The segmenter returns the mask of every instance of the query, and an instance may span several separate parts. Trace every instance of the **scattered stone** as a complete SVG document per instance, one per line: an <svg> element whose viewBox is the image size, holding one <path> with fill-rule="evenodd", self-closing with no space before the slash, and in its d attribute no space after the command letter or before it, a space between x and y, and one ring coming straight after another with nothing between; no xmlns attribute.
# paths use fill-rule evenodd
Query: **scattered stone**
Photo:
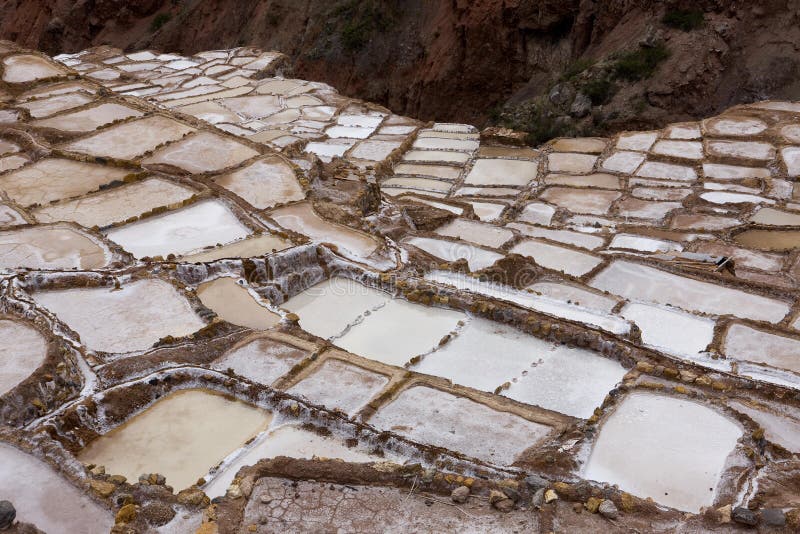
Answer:
<svg viewBox="0 0 800 534"><path fill-rule="evenodd" d="M598 512L604 517L608 519L617 519L619 516L619 512L615 504L610 500L606 499L601 502L598 507Z"/></svg>
<svg viewBox="0 0 800 534"><path fill-rule="evenodd" d="M590 98L582 92L578 92L570 108L570 113L573 117L582 118L590 113L592 106L592 102Z"/></svg>
<svg viewBox="0 0 800 534"><path fill-rule="evenodd" d="M544 499L545 503L549 503L558 499L558 497L557 493L553 490L549 489L545 491L544 495Z"/></svg>
<svg viewBox="0 0 800 534"><path fill-rule="evenodd" d="M136 516L136 506L133 504L125 504L117 513L115 517L115 524L124 524L132 522Z"/></svg>
<svg viewBox="0 0 800 534"><path fill-rule="evenodd" d="M515 502L519 501L520 497L519 492L514 488L509 486L501 487L501 490L507 497Z"/></svg>
<svg viewBox="0 0 800 534"><path fill-rule="evenodd" d="M750 526L756 526L758 523L758 517L755 512L743 507L737 507L733 509L732 516L733 521L742 524Z"/></svg>
<svg viewBox="0 0 800 534"><path fill-rule="evenodd" d="M716 509L717 515L717 521L722 524L726 524L731 522L732 506L729 504Z"/></svg>
<svg viewBox="0 0 800 534"><path fill-rule="evenodd" d="M172 520L176 513L172 507L166 504L159 502L152 502L145 505L141 508L141 514L150 525L158 527L167 524Z"/></svg>
<svg viewBox="0 0 800 534"><path fill-rule="evenodd" d="M583 510L583 506L581 503L577 502L572 504L573 511L577 514L580 514Z"/></svg>
<svg viewBox="0 0 800 534"><path fill-rule="evenodd" d="M532 507L539 510L544 503L544 499L545 489L540 487L534 494L532 498L531 503Z"/></svg>
<svg viewBox="0 0 800 534"><path fill-rule="evenodd" d="M549 487L549 481L538 475L532 474L525 478L525 482L530 490L534 492L538 491L540 489Z"/></svg>
<svg viewBox="0 0 800 534"><path fill-rule="evenodd" d="M786 526L786 517L782 509L763 509L761 512L761 518L763 523L768 526L781 527Z"/></svg>
<svg viewBox="0 0 800 534"><path fill-rule="evenodd" d="M569 105L571 101L575 98L575 89L570 83L559 83L552 88L548 96L551 103L557 107L564 108Z"/></svg>
<svg viewBox="0 0 800 534"><path fill-rule="evenodd" d="M110 475L107 480L112 483L118 485L124 484L127 480L126 476L120 475Z"/></svg>
<svg viewBox="0 0 800 534"><path fill-rule="evenodd" d="M600 505L604 500L599 498L594 497L590 497L584 505L587 511L591 513L597 513Z"/></svg>
<svg viewBox="0 0 800 534"><path fill-rule="evenodd" d="M109 497L116 490L116 486L113 483L101 480L90 480L89 484L92 489L99 495L104 498Z"/></svg>
<svg viewBox="0 0 800 534"><path fill-rule="evenodd" d="M0 530L4 530L10 527L13 523L16 517L16 511L13 505L10 501L6 500L2 500L0 503Z"/></svg>
<svg viewBox="0 0 800 534"><path fill-rule="evenodd" d="M503 492L496 490L491 490L489 497L489 501L492 506L497 509L504 512L508 512L512 510L514 506L514 501L506 496Z"/></svg>
<svg viewBox="0 0 800 534"><path fill-rule="evenodd" d="M209 498L203 491L198 488L189 488L178 492L177 498L179 503L190 506L207 506L210 502Z"/></svg>
<svg viewBox="0 0 800 534"><path fill-rule="evenodd" d="M101 465L98 465L90 469L90 473L95 476L100 476L105 474L106 472L105 467Z"/></svg>
<svg viewBox="0 0 800 534"><path fill-rule="evenodd" d="M466 486L460 486L454 489L451 493L451 500L456 503L462 503L466 502L470 493L470 489Z"/></svg>

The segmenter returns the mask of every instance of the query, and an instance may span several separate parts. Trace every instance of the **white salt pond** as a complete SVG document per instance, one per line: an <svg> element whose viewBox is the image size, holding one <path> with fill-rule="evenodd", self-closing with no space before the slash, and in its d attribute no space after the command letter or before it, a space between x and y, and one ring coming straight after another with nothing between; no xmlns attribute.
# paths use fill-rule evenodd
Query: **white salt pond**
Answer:
<svg viewBox="0 0 800 534"><path fill-rule="evenodd" d="M622 316L634 322L640 328L643 343L657 348L671 355L691 357L705 351L713 339L715 323L712 319L695 316L679 310L638 303L628 303L621 312Z"/></svg>
<svg viewBox="0 0 800 534"><path fill-rule="evenodd" d="M280 306L300 316L300 326L305 330L320 337L328 339L344 331L347 326L361 319L363 314L385 304L392 297L388 294L361 284L351 279L342 277L332 277L297 294Z"/></svg>
<svg viewBox="0 0 800 534"><path fill-rule="evenodd" d="M403 243L413 246L447 262L453 262L459 259L466 259L470 270L474 272L489 267L504 256L499 253L471 245L467 243L422 237L411 237L403 240Z"/></svg>
<svg viewBox="0 0 800 534"><path fill-rule="evenodd" d="M21 522L32 523L38 528L51 534L99 533L110 531L114 524L114 518L111 511L103 508L82 491L62 477L48 464L31 455L5 444L0 444L0 480L4 481L0 489L0 500L10 500L17 511L16 519Z"/></svg>
<svg viewBox="0 0 800 534"><path fill-rule="evenodd" d="M182 262L210 262L226 258L247 258L261 256L286 249L292 246L292 243L272 234L263 234L254 236L206 251L188 255L181 258Z"/></svg>
<svg viewBox="0 0 800 534"><path fill-rule="evenodd" d="M619 260L612 263L598 274L589 284L594 287L632 300L647 301L660 304L669 304L688 310L697 311L715 315L731 314L736 316L775 323L781 320L789 311L789 305L781 301L711 283L673 274L640 264Z"/></svg>
<svg viewBox="0 0 800 534"><path fill-rule="evenodd" d="M269 214L276 222L285 228L304 235L316 242L333 243L343 252L349 252L357 259L362 259L367 257L378 248L377 240L365 233L325 220L315 213L309 203L300 203L277 209Z"/></svg>
<svg viewBox="0 0 800 534"><path fill-rule="evenodd" d="M287 390L288 393L302 396L314 403L323 405L331 409L339 409L352 416L380 392L389 381L387 376L372 372L362 368L334 358L329 358L317 369L310 375Z"/></svg>
<svg viewBox="0 0 800 534"><path fill-rule="evenodd" d="M785 369L800 373L800 339L783 336L758 330L739 323L735 323L729 327L724 339L724 353L727 357L742 361L746 361L758 363L764 363L777 368Z"/></svg>
<svg viewBox="0 0 800 534"><path fill-rule="evenodd" d="M589 272L600 264L602 260L592 255L543 242L531 239L520 242L509 251L533 258L536 263L544 267L558 271L574 276L581 276Z"/></svg>
<svg viewBox="0 0 800 534"><path fill-rule="evenodd" d="M3 81L10 83L23 83L45 78L65 75L68 71L61 66L36 55L30 54L23 54L6 57L3 61Z"/></svg>
<svg viewBox="0 0 800 534"><path fill-rule="evenodd" d="M258 383L269 385L286 373L309 355L306 351L292 345L278 341L266 336L254 337L240 343L214 362L213 367L223 372L230 369L239 375Z"/></svg>
<svg viewBox="0 0 800 534"><path fill-rule="evenodd" d="M233 324L259 330L266 330L279 323L281 317L260 304L256 301L246 288L236 282L232 277L222 277L201 284L197 289L197 294L203 304L214 311L219 317Z"/></svg>
<svg viewBox="0 0 800 534"><path fill-rule="evenodd" d="M278 204L301 200L306 196L298 182L292 167L282 159L277 157L267 157L229 174L216 178L215 183L231 191L245 200L257 209L265 209L270 208Z"/></svg>
<svg viewBox="0 0 800 534"><path fill-rule="evenodd" d="M129 118L142 116L142 112L116 103L104 103L97 106L87 109L60 115L50 118L33 122L36 126L54 128L59 130L73 132L89 132L112 122Z"/></svg>
<svg viewBox="0 0 800 534"><path fill-rule="evenodd" d="M181 255L192 252L217 244L225 244L247 237L251 233L222 202L215 200L207 200L173 211L151 217L120 227L111 229L106 233L107 237L118 244L138 258L160 256L165 257L170 254Z"/></svg>
<svg viewBox="0 0 800 534"><path fill-rule="evenodd" d="M396 299L387 301L385 305L364 318L363 322L353 327L341 336L333 340L336 345L358 355L392 365L401 366L417 355L426 353L435 348L443 337L456 328L459 321L465 318L465 314L447 309L429 307L410 303L406 301Z"/></svg>
<svg viewBox="0 0 800 534"><path fill-rule="evenodd" d="M102 242L75 228L65 225L54 225L50 226L36 226L0 232L0 268L60 269L98 269L106 266L111 258L111 252Z"/></svg>
<svg viewBox="0 0 800 534"><path fill-rule="evenodd" d="M143 473L159 473L165 476L167 484L178 490L189 487L232 452L241 447L250 439L267 428L272 418L269 412L206 390L195 389L176 392L163 398L128 421L92 442L79 455L80 461L105 466L108 473L122 475L134 481Z"/></svg>
<svg viewBox="0 0 800 534"><path fill-rule="evenodd" d="M145 180L101 191L78 199L49 204L36 209L32 213L39 222L73 221L88 228L96 226L102 227L115 223L119 223L152 210L158 207L170 205L189 199L195 191L183 185L159 178L150 178Z"/></svg>
<svg viewBox="0 0 800 534"><path fill-rule="evenodd" d="M0 361L0 396L12 389L18 384L30 376L44 361L47 350L47 344L45 338L34 328L26 324L0 318Z"/></svg>
<svg viewBox="0 0 800 534"><path fill-rule="evenodd" d="M505 160L503 159L478 159L473 166L465 180L465 184L470 185L508 185L525 186L531 181L535 179L538 171L538 162L532 161Z"/></svg>
<svg viewBox="0 0 800 534"><path fill-rule="evenodd" d="M142 164L168 164L182 169L192 173L202 173L220 170L235 166L246 160L257 156L258 152L248 146L229 138L208 132L200 131L158 150L150 156L142 161Z"/></svg>
<svg viewBox="0 0 800 534"><path fill-rule="evenodd" d="M493 248L498 248L515 236L513 232L507 229L485 223L463 219L454 219L454 220L442 226L436 230L437 234L444 236L457 238L473 242L477 244Z"/></svg>
<svg viewBox="0 0 800 534"><path fill-rule="evenodd" d="M643 498L652 497L656 502L685 511L698 513L702 507L711 505L714 501L715 491L728 457L742 434L742 429L734 422L708 407L686 399L636 392L626 397L603 425L582 475L588 479L616 484L623 490Z"/></svg>
<svg viewBox="0 0 800 534"><path fill-rule="evenodd" d="M122 353L147 349L160 339L168 335L185 336L205 326L204 322L193 312L187 300L168 283L157 279L146 279L125 284L118 290L106 287L92 288L81 288L35 292L32 296L38 305L45 307L79 334L81 340L90 350L114 353Z"/></svg>
<svg viewBox="0 0 800 534"><path fill-rule="evenodd" d="M602 237L576 231L545 228L522 223L508 223L507 227L516 229L525 236L542 238L591 250L595 250L605 244L605 239Z"/></svg>
<svg viewBox="0 0 800 534"><path fill-rule="evenodd" d="M368 422L375 427L392 431L416 441L458 451L487 462L499 465L511 465L520 454L546 437L552 428L506 412L497 411L463 397L458 397L440 390L424 386L416 386L402 392L390 403L377 412ZM491 439L486 439L486 428L493 428Z"/></svg>
<svg viewBox="0 0 800 534"><path fill-rule="evenodd" d="M242 467L255 464L262 459L280 456L305 459L320 458L333 459L356 463L364 463L386 461L387 457L372 455L360 449L347 447L341 440L330 437L321 436L311 431L292 425L285 425L265 433L261 436L239 456L217 473L211 482L203 488L207 495L211 498L222 496L233 481L237 473Z"/></svg>

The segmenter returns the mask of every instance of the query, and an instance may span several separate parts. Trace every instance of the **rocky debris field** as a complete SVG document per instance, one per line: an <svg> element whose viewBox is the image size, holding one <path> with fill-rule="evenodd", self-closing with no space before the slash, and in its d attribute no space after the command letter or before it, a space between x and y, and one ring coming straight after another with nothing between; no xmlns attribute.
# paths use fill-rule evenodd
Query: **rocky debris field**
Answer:
<svg viewBox="0 0 800 534"><path fill-rule="evenodd" d="M191 56L100 47L54 58L2 41L0 48L0 461L0 524L16 532L269 532L417 530L542 531L793 531L800 527L800 301L800 103L770 100L732 108L715 117L607 138L557 138L532 148L518 131L412 120L373 104L345 97L326 84L289 78L290 61L280 53L247 48L207 51Z"/></svg>

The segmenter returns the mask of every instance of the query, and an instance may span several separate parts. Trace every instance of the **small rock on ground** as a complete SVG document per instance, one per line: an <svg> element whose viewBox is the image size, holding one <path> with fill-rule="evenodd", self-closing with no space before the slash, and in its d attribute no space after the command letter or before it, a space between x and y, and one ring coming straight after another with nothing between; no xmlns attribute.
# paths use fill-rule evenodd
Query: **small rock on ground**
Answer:
<svg viewBox="0 0 800 534"><path fill-rule="evenodd" d="M617 519L619 516L619 512L615 504L610 500L605 499L601 502L598 508L598 512L604 517L608 519Z"/></svg>
<svg viewBox="0 0 800 534"><path fill-rule="evenodd" d="M4 501L0 501L0 530L4 530L12 525L14 521L16 516L16 512L15 508L11 502L6 500L2 500Z"/></svg>
<svg viewBox="0 0 800 534"><path fill-rule="evenodd" d="M732 519L736 522L744 525L753 526L757 525L758 521L758 517L755 512L743 507L738 507L733 509L732 515Z"/></svg>
<svg viewBox="0 0 800 534"><path fill-rule="evenodd" d="M451 498L453 502L458 503L465 503L470 493L470 489L466 486L461 486L454 489L451 493Z"/></svg>

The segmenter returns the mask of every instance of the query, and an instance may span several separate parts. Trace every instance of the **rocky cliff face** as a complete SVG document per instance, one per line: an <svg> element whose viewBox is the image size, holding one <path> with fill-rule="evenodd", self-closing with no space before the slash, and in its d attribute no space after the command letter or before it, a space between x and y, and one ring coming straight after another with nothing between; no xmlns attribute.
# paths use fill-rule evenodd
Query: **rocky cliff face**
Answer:
<svg viewBox="0 0 800 534"><path fill-rule="evenodd" d="M533 132L534 141L563 133L580 134L656 126L666 122L707 116L733 104L766 98L800 98L800 85L796 82L800 68L800 3L796 0L710 0L694 1L570 0L527 2L519 0L333 0L226 0L203 2L196 0L56 0L18 0L5 6L0 26L0 37L49 52L71 52L104 43L131 49L149 47L186 53L207 49L251 45L279 50L293 57L296 76L328 82L345 93L387 105L395 111L425 119L462 121L481 125L496 122Z"/></svg>

